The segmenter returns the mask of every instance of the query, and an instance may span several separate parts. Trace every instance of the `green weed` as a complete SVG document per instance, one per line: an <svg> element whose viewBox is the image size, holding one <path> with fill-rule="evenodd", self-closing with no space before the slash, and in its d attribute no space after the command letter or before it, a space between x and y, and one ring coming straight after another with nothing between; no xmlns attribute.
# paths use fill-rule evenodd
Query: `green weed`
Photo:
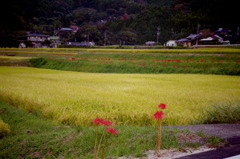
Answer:
<svg viewBox="0 0 240 159"><path fill-rule="evenodd" d="M60 157L69 158L79 158L88 159L93 157L93 149L95 141L95 133L96 127L85 127L79 126L75 127L65 126L60 124L25 111L0 101L0 108L1 112L1 116L11 127L11 133L7 136L0 140L0 158L62 158ZM120 126L114 125L121 132L113 138L109 138L107 147L106 156L127 156L131 155L140 157L143 156L145 151L151 149L156 149L156 128L153 126ZM182 147L174 135L180 132L185 133L176 129L170 130L164 129L163 134L163 143L162 145L164 149L173 148L178 148Z"/></svg>

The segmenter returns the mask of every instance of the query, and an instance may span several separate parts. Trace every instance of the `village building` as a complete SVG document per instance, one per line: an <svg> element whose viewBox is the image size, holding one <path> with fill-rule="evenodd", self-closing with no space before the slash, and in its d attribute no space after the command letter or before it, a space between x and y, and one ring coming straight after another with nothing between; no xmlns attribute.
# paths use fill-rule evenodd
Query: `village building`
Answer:
<svg viewBox="0 0 240 159"><path fill-rule="evenodd" d="M50 43L49 39L50 35L36 34L30 34L28 35L27 36L27 42L28 40L31 44L31 47L39 48L44 47L48 47L48 43L49 45ZM20 41L19 48L25 48L27 47L26 42L22 41Z"/></svg>
<svg viewBox="0 0 240 159"><path fill-rule="evenodd" d="M170 40L166 42L165 46L173 46L171 47L177 46L176 40Z"/></svg>
<svg viewBox="0 0 240 159"><path fill-rule="evenodd" d="M201 35L202 34L191 34L185 38L180 39L176 41L177 46L178 45L181 45L185 47L190 47L197 44L198 41Z"/></svg>
<svg viewBox="0 0 240 159"><path fill-rule="evenodd" d="M89 42L85 41L83 42L66 42L66 45L70 45L79 46L93 46L96 44L93 42Z"/></svg>
<svg viewBox="0 0 240 159"><path fill-rule="evenodd" d="M79 27L74 25L70 25L72 26L60 28L59 32L60 31L63 31L75 33L79 30Z"/></svg>
<svg viewBox="0 0 240 159"><path fill-rule="evenodd" d="M157 43L154 41L148 41L144 44L151 46L151 45L155 45Z"/></svg>
<svg viewBox="0 0 240 159"><path fill-rule="evenodd" d="M61 45L60 37L58 36L51 36L49 37L50 43L51 41L50 47L55 48L56 48L60 45Z"/></svg>

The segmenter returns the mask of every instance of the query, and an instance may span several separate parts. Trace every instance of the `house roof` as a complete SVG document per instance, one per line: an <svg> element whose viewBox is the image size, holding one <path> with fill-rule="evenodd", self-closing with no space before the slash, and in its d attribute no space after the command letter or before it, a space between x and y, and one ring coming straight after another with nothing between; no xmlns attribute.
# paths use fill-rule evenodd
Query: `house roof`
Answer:
<svg viewBox="0 0 240 159"><path fill-rule="evenodd" d="M74 25L71 25L70 28L75 29L79 29L79 27Z"/></svg>
<svg viewBox="0 0 240 159"><path fill-rule="evenodd" d="M153 45L157 43L154 41L148 41L144 44L149 45Z"/></svg>
<svg viewBox="0 0 240 159"><path fill-rule="evenodd" d="M61 28L60 31L72 31L74 29L70 28Z"/></svg>
<svg viewBox="0 0 240 159"><path fill-rule="evenodd" d="M187 42L192 41L186 38L183 38L176 41L177 42Z"/></svg>
<svg viewBox="0 0 240 159"><path fill-rule="evenodd" d="M217 33L227 33L231 31L228 29L219 28L219 29L214 32Z"/></svg>
<svg viewBox="0 0 240 159"><path fill-rule="evenodd" d="M28 37L50 37L50 35L38 34L29 34Z"/></svg>
<svg viewBox="0 0 240 159"><path fill-rule="evenodd" d="M190 39L197 39L195 38L199 37L200 34L191 34L185 38Z"/></svg>

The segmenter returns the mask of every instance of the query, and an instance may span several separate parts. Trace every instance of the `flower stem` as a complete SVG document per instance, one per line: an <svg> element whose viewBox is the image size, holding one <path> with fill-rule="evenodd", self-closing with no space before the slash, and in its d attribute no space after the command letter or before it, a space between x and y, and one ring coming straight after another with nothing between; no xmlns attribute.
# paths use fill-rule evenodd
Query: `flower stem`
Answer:
<svg viewBox="0 0 240 159"><path fill-rule="evenodd" d="M105 151L107 144L107 140L106 138L104 145L102 149L102 158L100 159L104 159L105 157Z"/></svg>
<svg viewBox="0 0 240 159"><path fill-rule="evenodd" d="M158 120L158 129L157 142L157 147L159 151L161 148L161 141L162 127L162 120Z"/></svg>
<svg viewBox="0 0 240 159"><path fill-rule="evenodd" d="M95 144L94 147L94 159L97 159L97 150L98 136L98 130L96 130Z"/></svg>
<svg viewBox="0 0 240 159"><path fill-rule="evenodd" d="M98 156L98 152L99 153L102 142L105 135L105 130L102 135L98 144L98 147L97 151L96 156Z"/></svg>

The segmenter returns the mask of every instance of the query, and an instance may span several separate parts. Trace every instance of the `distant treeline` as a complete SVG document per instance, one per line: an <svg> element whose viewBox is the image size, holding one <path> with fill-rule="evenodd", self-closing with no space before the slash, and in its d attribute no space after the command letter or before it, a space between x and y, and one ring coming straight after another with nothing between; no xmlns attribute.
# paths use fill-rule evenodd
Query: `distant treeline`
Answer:
<svg viewBox="0 0 240 159"><path fill-rule="evenodd" d="M18 45L18 40L26 40L26 31L32 31L35 33L54 35L59 35L58 28L67 27L74 25L79 26L80 30L76 33L61 33L62 41L84 41L88 40L93 41L98 45L109 44L123 44L142 44L147 41L158 41L161 45L167 40L180 38L192 33L196 33L198 24L200 24L200 29L209 29L213 31L220 27L231 29L233 35L237 35L237 29L240 23L236 18L238 14L238 2L233 0L144 0L30 0L3 0L0 10L0 47L13 47Z"/></svg>

